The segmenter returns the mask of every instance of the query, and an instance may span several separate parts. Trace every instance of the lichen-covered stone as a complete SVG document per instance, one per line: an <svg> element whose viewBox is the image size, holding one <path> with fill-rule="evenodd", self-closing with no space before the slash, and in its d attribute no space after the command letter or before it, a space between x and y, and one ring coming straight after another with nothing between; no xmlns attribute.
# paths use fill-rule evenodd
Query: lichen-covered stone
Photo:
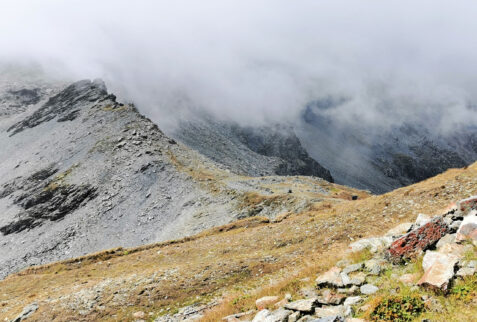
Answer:
<svg viewBox="0 0 477 322"><path fill-rule="evenodd" d="M426 224L410 232L392 243L388 251L388 255L390 259L396 262L401 260L404 258L410 258L418 254L434 245L446 234L447 234L449 229L442 217L436 217Z"/></svg>
<svg viewBox="0 0 477 322"><path fill-rule="evenodd" d="M459 210L465 213L473 209L473 210L477 210L477 196L473 196L466 199L460 200L457 204Z"/></svg>

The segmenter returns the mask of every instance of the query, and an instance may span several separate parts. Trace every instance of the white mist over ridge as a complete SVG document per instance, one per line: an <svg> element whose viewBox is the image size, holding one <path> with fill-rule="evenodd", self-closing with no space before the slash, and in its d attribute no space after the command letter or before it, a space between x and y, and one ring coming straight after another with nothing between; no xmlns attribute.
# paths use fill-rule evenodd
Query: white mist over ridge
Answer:
<svg viewBox="0 0 477 322"><path fill-rule="evenodd" d="M40 64L47 72L73 79L102 77L111 90L136 103L140 110L163 125L176 118L184 118L197 111L205 111L219 118L249 124L296 120L308 102L325 97L346 98L341 105L319 112L339 122L384 128L420 118L431 128L444 132L462 125L469 126L477 124L477 114L471 103L477 101L477 44L475 40L477 3L470 1L314 1L291 2L282 0L242 1L213 0L195 1L115 1L3 0L0 6L0 61L19 63L32 62Z"/></svg>

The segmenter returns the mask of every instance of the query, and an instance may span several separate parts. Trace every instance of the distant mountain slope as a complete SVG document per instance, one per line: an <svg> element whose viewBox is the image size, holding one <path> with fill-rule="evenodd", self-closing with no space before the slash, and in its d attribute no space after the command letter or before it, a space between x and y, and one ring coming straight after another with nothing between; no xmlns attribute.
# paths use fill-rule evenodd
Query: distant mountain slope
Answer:
<svg viewBox="0 0 477 322"><path fill-rule="evenodd" d="M366 128L358 124L338 124L331 119L320 113L320 109L326 109L332 107L333 101L311 103L304 112L302 122L295 126L295 130L303 145L310 155L326 168L330 170L336 182L362 189L368 189L376 193L381 193L417 182L436 175L450 168L463 167L477 160L477 127L457 129L445 136L434 134L421 124L422 120L393 127L387 130L380 130L370 127Z"/></svg>
<svg viewBox="0 0 477 322"><path fill-rule="evenodd" d="M462 167L477 160L477 126L458 129L445 135L437 135L438 131L432 132L418 120L413 123L403 123L386 129L358 124L341 123L321 112L342 102L338 100L327 100L310 103L305 109L300 120L290 125L279 124L256 127L239 125L233 122L219 121L207 117L181 121L171 135L204 155L236 172L253 176L274 175L310 175L319 177L345 185L378 193L382 193L432 177L450 168Z"/></svg>
<svg viewBox="0 0 477 322"><path fill-rule="evenodd" d="M229 167L232 171L253 176L276 175L306 175L319 177L329 181L334 182L330 172L309 156L291 127L284 125L274 125L258 127L246 127L233 123L217 121L210 118L204 118L191 121L182 121L172 134L176 138L210 158Z"/></svg>

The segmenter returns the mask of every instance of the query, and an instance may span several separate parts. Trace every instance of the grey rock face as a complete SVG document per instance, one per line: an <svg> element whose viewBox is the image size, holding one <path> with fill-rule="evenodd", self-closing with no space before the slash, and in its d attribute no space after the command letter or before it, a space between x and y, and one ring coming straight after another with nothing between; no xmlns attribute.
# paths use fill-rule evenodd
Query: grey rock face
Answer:
<svg viewBox="0 0 477 322"><path fill-rule="evenodd" d="M0 221L0 278L29 265L41 264L119 246L132 246L190 235L211 227L228 223L239 215L237 194L228 192L233 189L221 184L219 188L227 192L212 195L209 186L180 169L199 166L204 169L227 175L223 168L164 135L155 124L137 112L134 106L119 104L100 81L82 81L69 85L17 80L9 82L0 78ZM35 97L23 99L22 107L11 107L20 101L10 93L25 88L38 88L39 102ZM34 95L26 90L15 94L29 97ZM264 208L263 213L273 214ZM235 191L247 190L243 187Z"/></svg>
<svg viewBox="0 0 477 322"><path fill-rule="evenodd" d="M87 102L93 102L110 98L115 101L114 97L108 97L105 85L102 81L96 81L92 82L88 80L84 80L75 83L69 86L58 94L52 97L39 109L30 116L15 124L8 129L12 136L28 128L32 128L40 124L58 117L58 122L70 121L75 119L79 114L79 109Z"/></svg>
<svg viewBox="0 0 477 322"><path fill-rule="evenodd" d="M297 135L308 153L323 166L329 170L337 183L364 189L368 189L376 193L382 193L432 177L450 168L461 167L473 163L477 158L477 128L473 127L455 129L444 136L431 131L429 124L423 124L418 121L399 125L385 129L364 127L359 124L341 124L326 116L328 112L346 102L346 100L334 99L325 99L310 103L305 110L301 121L295 128Z"/></svg>
<svg viewBox="0 0 477 322"><path fill-rule="evenodd" d="M49 220L54 221L59 220L79 207L82 203L94 198L96 189L89 185L51 186L51 183L29 195L30 192L25 193L14 200L14 203L24 209L14 221L0 228L0 232L6 235L20 232L26 229L31 229L40 225L45 220Z"/></svg>
<svg viewBox="0 0 477 322"><path fill-rule="evenodd" d="M305 183L302 178L275 177L271 178L251 178L238 176L221 164L211 160L168 137L153 123L137 111L134 105L117 103L115 95L108 93L102 81L81 81L70 85L59 82L48 82L42 78L5 78L4 73L0 75L0 278L25 267L78 256L114 247L130 247L192 235L209 228L228 223L239 218L257 215L273 218L284 212L305 209L308 201L297 195L291 203L244 205L242 197L251 192L266 196L274 193L266 185L279 185L283 182ZM24 99L24 105L17 107L19 100L8 92L26 89L38 89L39 101ZM307 177L306 182L312 191L328 194L320 185L324 179ZM259 160L279 160L254 153L259 158L252 160L261 168ZM20 92L27 96L32 93Z"/></svg>
<svg viewBox="0 0 477 322"><path fill-rule="evenodd" d="M245 127L230 123L217 121L210 118L205 118L192 121L182 122L172 134L176 138L210 158L229 167L232 171L253 176L274 175L306 175L319 177L331 182L334 181L329 171L320 165L317 161L310 157L290 126L281 125L258 127Z"/></svg>
<svg viewBox="0 0 477 322"><path fill-rule="evenodd" d="M32 303L23 309L23 310L16 318L11 321L14 322L20 322L26 319L35 312L39 308L38 304L34 303Z"/></svg>
<svg viewBox="0 0 477 322"><path fill-rule="evenodd" d="M212 219L201 227L196 224L174 223L179 214L189 208L185 204L203 199L203 204L208 205L208 194L188 177L178 172L162 151L170 153L168 140L157 127L138 113L134 108L117 103L113 95L108 94L102 82L80 81L64 88L52 87L49 96L43 97L39 104L25 107L12 114L8 102L0 107L7 112L0 119L0 165L0 277L31 264L38 264L118 246L132 246L172 237L177 237L192 233L196 229L201 229L229 221L228 217ZM120 135L129 136L142 143L139 147L126 140L122 148L116 148L112 138ZM160 237L167 225L168 236ZM175 147L181 154L183 148ZM153 196L146 201L146 194ZM217 208L227 209L224 204ZM216 209L219 214L224 214L222 210ZM196 213L190 210L190 217Z"/></svg>

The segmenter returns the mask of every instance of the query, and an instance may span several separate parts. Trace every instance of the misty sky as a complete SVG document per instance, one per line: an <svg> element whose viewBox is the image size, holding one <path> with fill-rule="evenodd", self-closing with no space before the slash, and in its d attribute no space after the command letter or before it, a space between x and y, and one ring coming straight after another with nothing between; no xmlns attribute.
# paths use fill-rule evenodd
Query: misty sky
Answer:
<svg viewBox="0 0 477 322"><path fill-rule="evenodd" d="M249 124L265 121L295 120L308 101L330 96L343 97L346 103L322 113L343 122L356 122L386 126L418 117L431 119L443 131L456 126L477 124L476 111L469 108L469 103L477 101L477 42L474 37L477 27L477 1L349 1L217 0L185 1L61 0L21 1L0 0L0 62L33 62L41 64L49 73L73 79L102 77L111 90L136 103L140 110L159 121L173 115L186 118L191 111L207 111L221 118L232 119Z"/></svg>

